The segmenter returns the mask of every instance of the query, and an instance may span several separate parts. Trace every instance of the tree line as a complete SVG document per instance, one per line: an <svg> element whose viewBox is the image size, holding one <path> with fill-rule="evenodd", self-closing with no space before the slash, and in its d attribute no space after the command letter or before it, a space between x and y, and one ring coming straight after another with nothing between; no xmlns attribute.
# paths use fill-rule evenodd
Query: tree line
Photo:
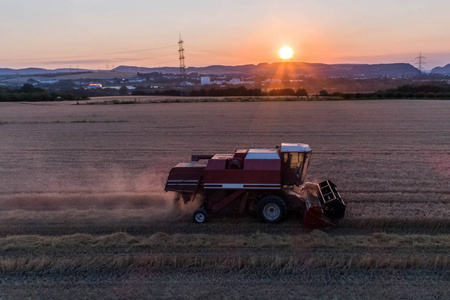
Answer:
<svg viewBox="0 0 450 300"><path fill-rule="evenodd" d="M307 91L303 88L295 90L291 88L275 89L266 92L258 88L250 89L243 86L238 87L220 88L181 90L174 89L164 90L136 90L131 93L133 95L151 95L174 96L207 97L258 96L284 96L305 97L315 99L341 99L346 100L369 99L450 99L450 84L443 82L423 85L404 85L394 89L382 90L375 92L361 93L363 92L351 93L336 92L330 93L325 90L321 90L318 95L309 96ZM0 87L0 102L31 101L87 100L89 96L103 96L106 94L111 96L128 94L129 91L124 87L119 91L111 89L103 90L89 90L80 89L57 93L33 86L32 84L26 83L21 88L15 89Z"/></svg>
<svg viewBox="0 0 450 300"><path fill-rule="evenodd" d="M308 96L307 90L303 89L299 89L296 91L290 88L282 89L273 89L268 92L265 92L258 88L253 89L249 89L244 86L239 86L241 87L219 88L202 89L196 90L196 89L185 92L179 90L175 90L157 91L147 91L137 90L132 92L132 95L155 95L178 96L205 97L219 97L242 96L304 96Z"/></svg>
<svg viewBox="0 0 450 300"><path fill-rule="evenodd" d="M450 84L444 83L438 83L440 84L432 85L429 84L425 85L404 85L394 89L382 90L376 92L366 93L340 93L342 92L329 93L325 90L322 90L318 95L329 97L348 100L361 99L444 99L442 100L450 99Z"/></svg>
<svg viewBox="0 0 450 300"><path fill-rule="evenodd" d="M26 83L20 89L11 89L4 87L0 87L0 102L14 102L25 101L29 102L48 101L71 100L76 100L76 98L73 94L67 93L50 93L44 89L35 87L31 84Z"/></svg>

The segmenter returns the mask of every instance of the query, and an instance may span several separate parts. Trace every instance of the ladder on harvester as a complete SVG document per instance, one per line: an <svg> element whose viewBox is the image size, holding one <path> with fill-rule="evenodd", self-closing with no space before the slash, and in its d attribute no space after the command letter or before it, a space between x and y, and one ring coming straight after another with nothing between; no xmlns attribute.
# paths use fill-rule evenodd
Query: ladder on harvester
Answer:
<svg viewBox="0 0 450 300"><path fill-rule="evenodd" d="M341 198L338 191L337 190L336 186L329 180L319 183L319 191L324 203L327 203L337 199L341 200Z"/></svg>

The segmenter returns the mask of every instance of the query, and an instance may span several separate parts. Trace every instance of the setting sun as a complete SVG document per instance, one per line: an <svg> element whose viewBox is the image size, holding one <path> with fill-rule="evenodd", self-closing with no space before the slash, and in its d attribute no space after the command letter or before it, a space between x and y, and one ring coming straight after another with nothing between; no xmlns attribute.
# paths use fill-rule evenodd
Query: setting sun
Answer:
<svg viewBox="0 0 450 300"><path fill-rule="evenodd" d="M286 60L292 58L294 52L292 48L288 46L283 46L279 51L279 57Z"/></svg>

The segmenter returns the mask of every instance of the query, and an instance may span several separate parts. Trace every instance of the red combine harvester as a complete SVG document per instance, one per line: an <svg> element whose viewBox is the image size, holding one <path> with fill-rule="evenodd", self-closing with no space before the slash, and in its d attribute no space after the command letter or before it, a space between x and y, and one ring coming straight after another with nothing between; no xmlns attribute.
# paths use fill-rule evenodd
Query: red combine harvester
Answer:
<svg viewBox="0 0 450 300"><path fill-rule="evenodd" d="M180 163L171 169L165 188L165 192L170 191L179 193L186 204L200 196L202 204L194 213L193 218L194 222L201 223L206 222L211 214L220 212L231 213L257 212L264 221L274 223L283 220L290 211L302 211L305 228L318 228L334 226L344 217L346 207L337 190L335 185L329 180L318 183L304 183L311 154L309 145L297 143L284 143L275 149L260 149L238 150L233 154L199 155L193 155L190 163Z"/></svg>

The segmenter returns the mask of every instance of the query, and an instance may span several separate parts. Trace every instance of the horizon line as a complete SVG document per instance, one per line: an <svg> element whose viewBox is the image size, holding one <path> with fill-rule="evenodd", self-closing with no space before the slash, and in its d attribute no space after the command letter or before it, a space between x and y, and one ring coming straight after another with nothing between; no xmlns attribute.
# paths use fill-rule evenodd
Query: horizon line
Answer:
<svg viewBox="0 0 450 300"><path fill-rule="evenodd" d="M215 64L203 66L188 66L184 69L195 68L222 67L233 67L252 66L278 64L291 64L330 65L384 65L405 64L410 65L418 69L413 63L407 62L389 62L367 63L326 63L318 62L296 61L275 61L273 62L266 62L243 64L230 65L220 64ZM120 67L138 68L152 69L175 68L179 69L179 66L165 66L157 67L147 66L125 65L120 65L111 69L91 68L75 67L69 66L65 67L49 68L33 66L20 68L0 67L0 69L7 69L16 71L30 69L41 69L45 70L54 71L61 69L85 70L96 71L94 70L103 71L109 71L114 70ZM438 66L430 69L431 70L440 67L444 67L450 64L450 63L442 66Z"/></svg>

